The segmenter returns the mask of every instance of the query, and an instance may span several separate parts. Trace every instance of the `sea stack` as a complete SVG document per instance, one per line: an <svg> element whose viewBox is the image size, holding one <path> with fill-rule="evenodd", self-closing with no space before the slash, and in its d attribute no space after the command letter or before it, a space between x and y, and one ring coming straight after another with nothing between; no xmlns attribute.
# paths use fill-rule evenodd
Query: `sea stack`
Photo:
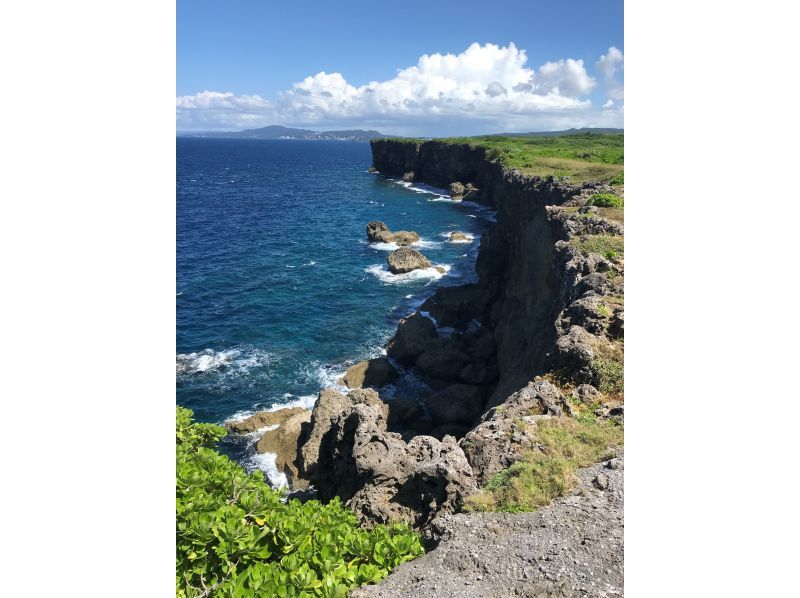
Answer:
<svg viewBox="0 0 800 598"><path fill-rule="evenodd" d="M426 257L419 252L409 247L402 247L391 252L387 258L388 269L395 274L403 274L418 269L431 268L431 264Z"/></svg>

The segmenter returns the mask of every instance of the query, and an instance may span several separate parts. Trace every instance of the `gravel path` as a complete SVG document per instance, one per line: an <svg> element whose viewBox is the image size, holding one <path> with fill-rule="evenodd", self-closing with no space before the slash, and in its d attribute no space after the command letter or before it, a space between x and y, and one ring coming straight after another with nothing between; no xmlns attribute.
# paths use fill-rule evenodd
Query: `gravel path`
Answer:
<svg viewBox="0 0 800 598"><path fill-rule="evenodd" d="M623 457L579 471L581 482L574 492L535 512L522 514L480 513L445 516L436 521L442 539L437 548L424 556L400 567L379 585L362 587L350 593L353 598L378 597L394 598L411 597L505 597L509 596L540 597L617 597L623 595Z"/></svg>

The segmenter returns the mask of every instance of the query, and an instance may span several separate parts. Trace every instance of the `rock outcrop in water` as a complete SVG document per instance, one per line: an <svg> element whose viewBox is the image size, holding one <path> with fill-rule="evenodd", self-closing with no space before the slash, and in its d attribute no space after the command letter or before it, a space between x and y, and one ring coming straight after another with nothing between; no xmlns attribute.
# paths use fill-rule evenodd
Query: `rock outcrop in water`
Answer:
<svg viewBox="0 0 800 598"><path fill-rule="evenodd" d="M395 274L401 274L410 272L417 269L423 269L431 267L431 264L427 258L419 252L409 247L401 247L391 252L387 258L388 269Z"/></svg>
<svg viewBox="0 0 800 598"><path fill-rule="evenodd" d="M415 242L420 240L419 234L414 231L400 231L392 232L385 223L378 221L372 221L367 224L367 238L372 243L395 243L401 246L408 246Z"/></svg>

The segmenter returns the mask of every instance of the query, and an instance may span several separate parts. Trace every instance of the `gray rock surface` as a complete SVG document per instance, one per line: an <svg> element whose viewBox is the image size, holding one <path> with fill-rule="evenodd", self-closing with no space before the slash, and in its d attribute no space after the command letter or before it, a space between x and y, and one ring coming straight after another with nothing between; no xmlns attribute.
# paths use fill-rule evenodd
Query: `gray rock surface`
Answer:
<svg viewBox="0 0 800 598"><path fill-rule="evenodd" d="M323 391L313 411L309 431L300 452L300 474L315 486L321 499L327 501L338 495L365 523L379 523L403 521L423 528L437 513L454 511L462 506L465 498L477 490L471 469L462 450L452 436L444 436L441 441L429 436L415 436L407 444L400 434L388 431L388 420L391 407L382 401L377 393L370 389L352 390L345 396L333 391Z"/></svg>
<svg viewBox="0 0 800 598"><path fill-rule="evenodd" d="M437 425L448 424L458 424L462 426L470 426L481 415L484 404L483 394L480 387L466 384L454 384L426 398L425 402L432 421Z"/></svg>
<svg viewBox="0 0 800 598"><path fill-rule="evenodd" d="M436 326L431 320L416 312L401 321L394 336L387 344L387 355L405 365L412 365L420 354L440 344Z"/></svg>
<svg viewBox="0 0 800 598"><path fill-rule="evenodd" d="M403 274L418 269L429 268L431 264L426 257L414 249L404 246L393 251L388 255L387 260L388 267L391 272L395 274Z"/></svg>
<svg viewBox="0 0 800 598"><path fill-rule="evenodd" d="M580 483L574 492L535 512L518 514L478 513L439 516L432 524L434 536L441 540L436 548L422 557L402 565L378 585L362 587L350 593L352 598L505 598L513 596L533 598L556 597L609 598L623 595L624 531L623 508L623 472L621 466L615 469L600 463L579 472ZM599 473L606 477L605 489L598 489L593 482Z"/></svg>
<svg viewBox="0 0 800 598"><path fill-rule="evenodd" d="M259 412L252 416L240 421L225 422L225 426L230 430L237 433L247 433L254 432L262 428L275 425L281 425L290 418L307 410L300 407L294 407L281 409L274 411L267 411Z"/></svg>
<svg viewBox="0 0 800 598"><path fill-rule="evenodd" d="M258 453L276 453L276 468L287 476L287 480L292 490L307 488L307 482L298 475L297 461L298 451L297 453L298 442L305 425L309 423L311 416L311 410L301 409L300 412L296 412L285 420L278 428L265 432L259 440L256 447Z"/></svg>

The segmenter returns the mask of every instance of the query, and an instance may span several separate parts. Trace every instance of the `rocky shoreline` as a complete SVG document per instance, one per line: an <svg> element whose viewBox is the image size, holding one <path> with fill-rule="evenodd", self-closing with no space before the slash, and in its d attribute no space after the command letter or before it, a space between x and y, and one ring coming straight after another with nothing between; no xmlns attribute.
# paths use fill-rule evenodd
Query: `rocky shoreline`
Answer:
<svg viewBox="0 0 800 598"><path fill-rule="evenodd" d="M527 177L487 158L480 148L434 141L415 143L384 139L371 141L374 168L382 174L449 189L454 199L468 198L496 210L496 223L483 235L476 264L478 283L438 289L416 312L403 320L386 347L386 356L351 366L340 382L351 389L346 395L330 388L322 391L312 411L286 413L279 428L266 430L258 448L278 453L277 462L295 490L311 487L323 501L338 496L367 524L404 521L419 529L433 543L442 538L435 521L463 509L466 500L497 473L522 459L527 452L543 450L535 430L540 419L573 415L575 405L597 418L624 420L621 384L624 325L624 260L612 250L597 249L599 242L622 241L623 225L590 208L570 209L585 204L590 194L607 191L607 185L592 183L577 186L552 178ZM369 241L398 243L386 262L394 274L431 266L425 257L409 246L420 237L412 231L392 232L385 223L374 221L366 226ZM406 372L414 372L431 390L423 396L381 398L380 388ZM262 413L235 425L248 431L268 426ZM617 577L606 583L619 588ZM489 517L476 512L468 517Z"/></svg>

